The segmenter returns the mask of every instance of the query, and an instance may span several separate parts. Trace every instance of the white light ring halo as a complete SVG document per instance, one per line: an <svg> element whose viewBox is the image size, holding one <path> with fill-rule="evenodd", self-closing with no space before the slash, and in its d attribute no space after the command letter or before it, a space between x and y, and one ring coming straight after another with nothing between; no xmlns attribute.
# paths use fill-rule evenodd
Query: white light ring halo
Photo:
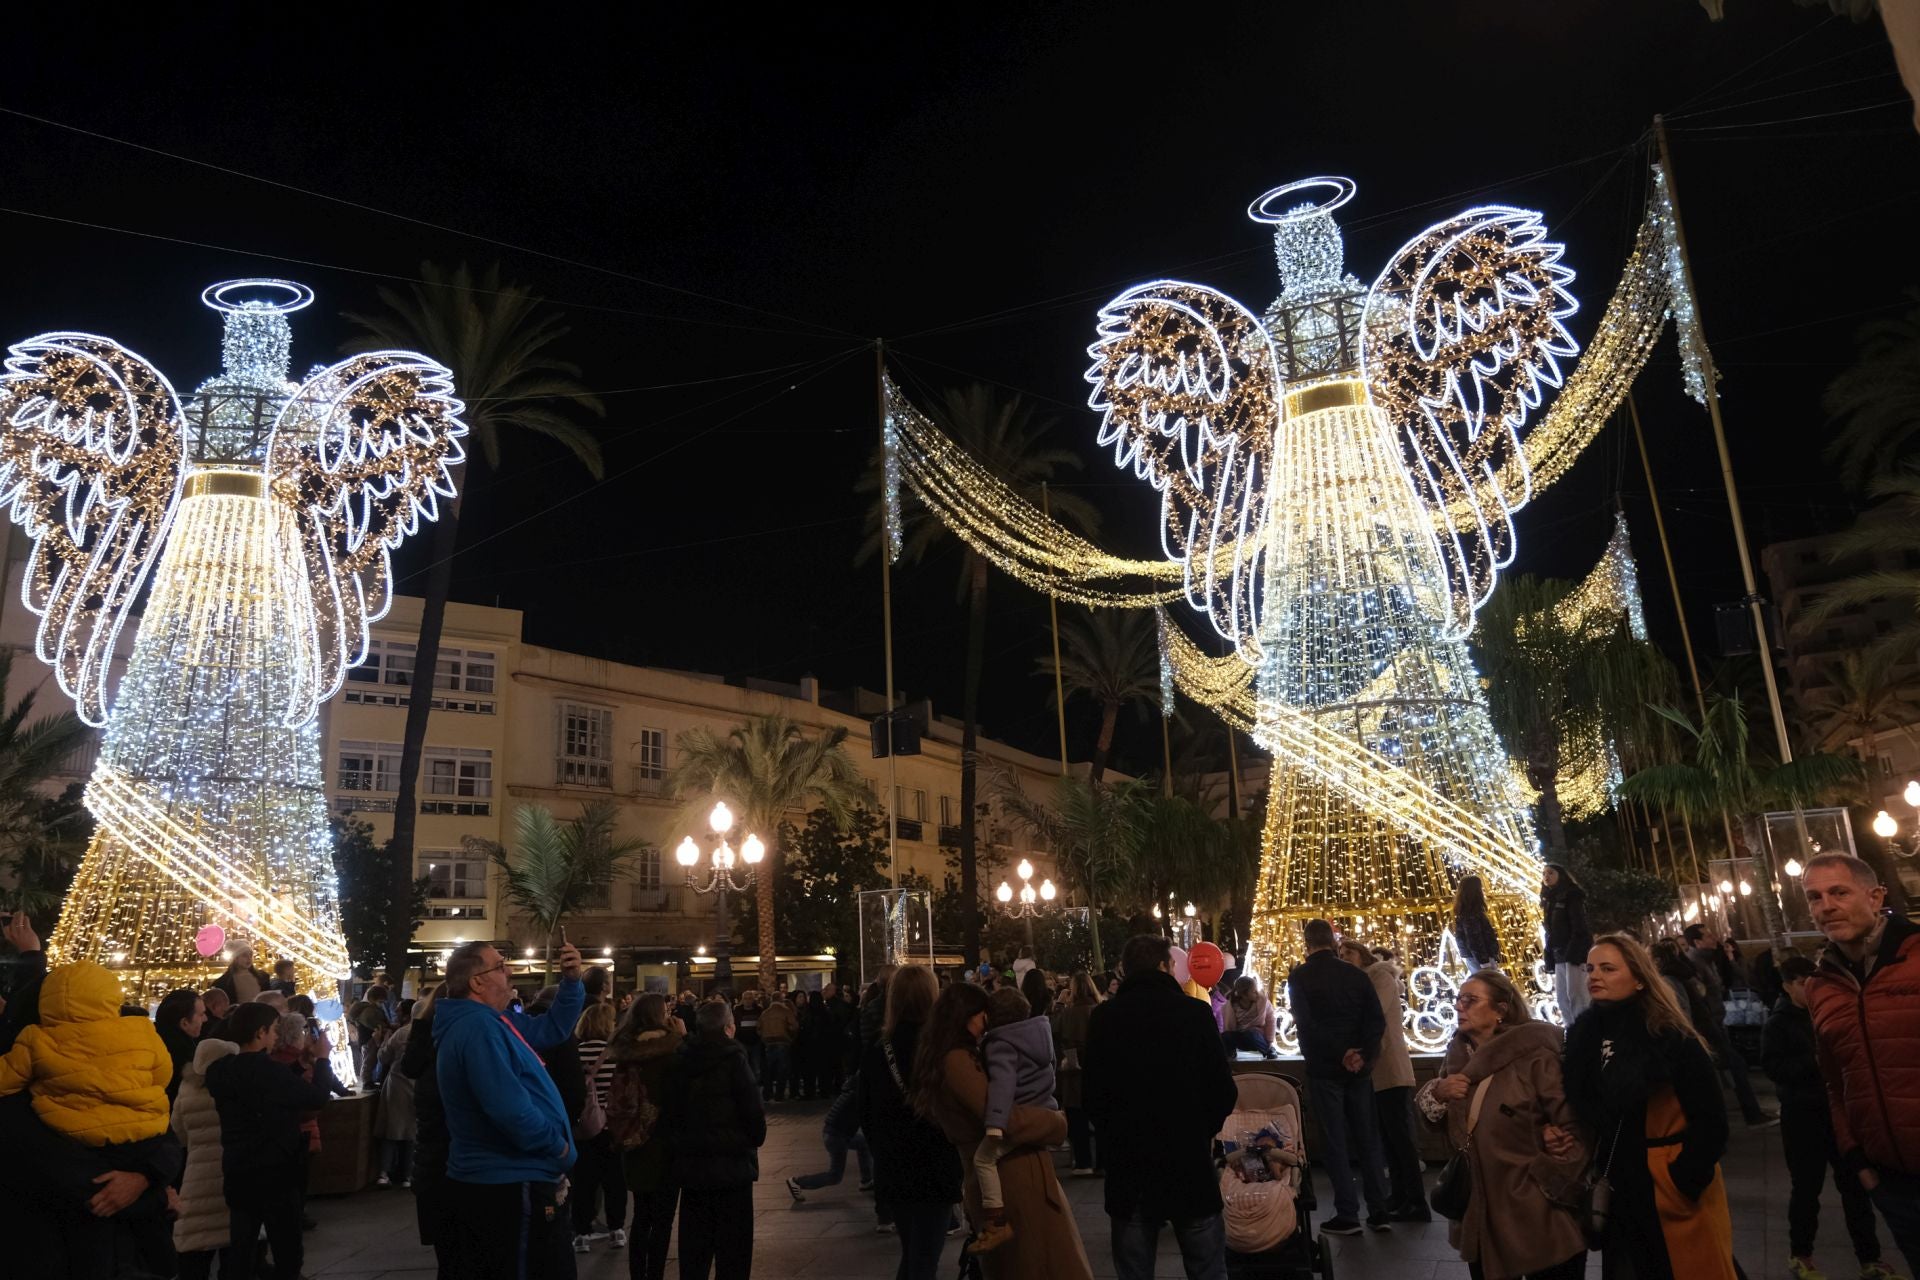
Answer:
<svg viewBox="0 0 1920 1280"><path fill-rule="evenodd" d="M313 289L299 283L277 278L251 278L225 281L208 286L200 296L203 304L214 310L229 313L264 314L287 314L307 307L315 300ZM228 292L240 289L259 289L279 291L286 295L286 301L273 301L261 299L229 300Z"/></svg>
<svg viewBox="0 0 1920 1280"><path fill-rule="evenodd" d="M1356 193L1358 186L1350 179L1338 176L1319 176L1289 183L1266 192L1249 205L1247 212L1250 219L1257 222L1281 225L1304 220L1322 214L1326 214L1350 201ZM1307 209L1276 212L1273 208L1275 202L1299 192L1327 188L1333 194Z"/></svg>

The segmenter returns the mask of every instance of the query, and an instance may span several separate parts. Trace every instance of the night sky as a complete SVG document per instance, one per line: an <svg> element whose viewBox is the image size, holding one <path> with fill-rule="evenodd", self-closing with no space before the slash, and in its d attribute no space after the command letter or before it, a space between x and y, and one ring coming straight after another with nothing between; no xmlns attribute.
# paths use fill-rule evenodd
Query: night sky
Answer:
<svg viewBox="0 0 1920 1280"><path fill-rule="evenodd" d="M13 27L1 107L71 127L0 114L8 268L0 294L0 338L73 327L115 336L189 388L217 369L218 318L196 301L208 281L280 274L311 284L320 300L295 318L295 372L332 357L347 330L338 317L432 262L498 263L572 324L564 352L606 398L607 479L598 486L542 442L512 442L500 473L472 472L455 598L524 608L529 640L630 661L835 685L882 683L877 564L853 565L864 513L851 488L876 438L872 337L886 337L896 373L923 403L943 387L982 379L1025 394L1057 418L1053 440L1086 456L1075 483L1108 514L1104 543L1137 554L1153 549L1153 496L1100 458L1081 378L1097 306L1132 283L1166 274L1209 282L1261 312L1276 291L1269 231L1244 219L1249 199L1291 178L1341 172L1360 186L1342 215L1350 270L1365 282L1420 228L1480 200L1540 208L1577 271L1583 339L1614 285L1643 200L1648 120L1669 113L1680 192L1755 544L1835 527L1854 503L1821 460L1823 386L1850 361L1859 325L1897 312L1920 271L1920 146L1881 30L1779 0L1732 0L1718 25L1690 0L1430 0L1419 4L1057 5L908 14L923 7L733 6L695 25L661 7L518 6L510 22L411 5L313 8L297 24L266 6L174 8L172 25L119 16L78 35L71 14L44 7ZM1741 590L1706 417L1682 393L1670 335L1638 386L1696 628ZM1634 526L1654 627L1670 638L1672 614L1632 438L1615 426L1521 520L1521 568L1574 577L1597 560L1617 495ZM1054 742L1047 684L1031 674L1047 620L1041 599L1001 578L993 586L985 730L1046 754ZM952 551L896 579L900 685L957 715L965 638ZM1122 759L1154 763L1158 733L1137 726Z"/></svg>

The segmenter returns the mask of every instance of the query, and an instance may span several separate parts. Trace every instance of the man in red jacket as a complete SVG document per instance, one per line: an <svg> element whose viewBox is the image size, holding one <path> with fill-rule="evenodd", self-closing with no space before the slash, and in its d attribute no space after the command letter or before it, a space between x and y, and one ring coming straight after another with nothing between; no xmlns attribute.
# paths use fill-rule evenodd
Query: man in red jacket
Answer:
<svg viewBox="0 0 1920 1280"><path fill-rule="evenodd" d="M1845 854L1823 854L1809 861L1801 880L1813 919L1830 942L1807 986L1807 1004L1814 1026L1842 1164L1871 1194L1909 1265L1920 1266L1920 927L1884 913L1885 890L1869 863Z"/></svg>

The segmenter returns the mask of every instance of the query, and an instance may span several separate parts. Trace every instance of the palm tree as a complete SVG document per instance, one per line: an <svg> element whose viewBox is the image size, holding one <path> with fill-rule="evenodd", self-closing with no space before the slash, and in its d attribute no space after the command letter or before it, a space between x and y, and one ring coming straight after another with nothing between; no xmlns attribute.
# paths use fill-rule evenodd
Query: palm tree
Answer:
<svg viewBox="0 0 1920 1280"><path fill-rule="evenodd" d="M722 735L701 727L676 736L676 763L670 778L675 793L685 798L688 818L710 797L726 801L741 819L745 831L762 834L768 846L768 864L755 876L758 917L759 978L762 990L771 992L777 980L773 893L786 814L798 810L823 808L839 829L856 808L871 801L866 784L842 746L847 730L836 726L809 738L795 722L776 713L754 718Z"/></svg>
<svg viewBox="0 0 1920 1280"><path fill-rule="evenodd" d="M1100 609L1063 620L1060 631L1062 680L1066 694L1088 697L1100 708L1101 718L1089 775L1095 783L1101 780L1108 762L1119 713L1128 703L1158 703L1160 691L1156 628L1145 611ZM1054 673L1051 653L1039 660L1038 671L1049 676Z"/></svg>
<svg viewBox="0 0 1920 1280"><path fill-rule="evenodd" d="M1869 495L1881 499L1850 528L1831 537L1830 557L1836 562L1857 558L1867 566L1832 584L1822 586L1818 598L1807 601L1796 628L1805 633L1832 617L1892 600L1906 603L1914 616L1877 639L1865 653L1870 657L1895 661L1911 658L1920 647L1920 566L1920 521L1920 465L1909 463L1869 484Z"/></svg>
<svg viewBox="0 0 1920 1280"><path fill-rule="evenodd" d="M1693 741L1693 761L1652 765L1623 780L1618 790L1622 796L1665 805L1693 821L1705 821L1722 813L1733 815L1747 847L1762 871L1761 908L1775 946L1786 936L1776 887L1778 883L1761 817L1766 811L1801 807L1834 790L1859 782L1861 767L1851 758L1823 752L1810 753L1783 765L1765 756L1750 740L1747 707L1736 692L1730 695L1716 693L1708 697L1705 716L1698 724L1682 710L1663 706L1653 710Z"/></svg>
<svg viewBox="0 0 1920 1280"><path fill-rule="evenodd" d="M933 419L952 440L1029 500L1038 503L1044 485L1062 468L1079 469L1082 460L1070 450L1042 448L1041 440L1053 423L1041 417L1019 396L1006 397L986 386L977 384L964 389L951 389L929 410ZM969 608L962 708L963 725L959 856L966 925L963 931L963 957L970 968L978 963L981 925L977 863L978 741L978 701L985 655L989 562L969 547L962 554L959 589ZM856 490L877 495L868 517L869 536L858 558L862 561L879 552L883 534L884 459L877 450ZM917 562L939 543L946 528L924 511L914 511L904 531L902 558ZM1076 495L1053 492L1048 502L1056 517L1087 532L1097 531L1098 517L1092 505Z"/></svg>
<svg viewBox="0 0 1920 1280"><path fill-rule="evenodd" d="M343 315L364 332L346 345L350 352L396 347L416 349L448 366L466 407L465 420L480 457L491 470L500 467L503 434L521 432L554 440L597 480L604 475L600 443L568 415L571 410L603 415L604 405L577 377L579 370L548 352L568 331L555 314L537 312L538 300L519 286L503 285L497 264L476 280L464 263L451 271L427 262L421 269L421 281L405 291L383 287L377 291L386 311ZM420 629L416 644L415 678L423 684L409 698L389 855L392 860L393 902L406 904L414 875L414 836L418 813L418 787L464 493L464 468L454 478L462 493L444 506L430 536ZM390 923L388 955L403 966L412 931L402 909Z"/></svg>
<svg viewBox="0 0 1920 1280"><path fill-rule="evenodd" d="M1847 483L1859 488L1896 456L1920 442L1920 305L1903 316L1874 322L1859 331L1862 348L1856 362L1831 383L1823 398L1823 406L1838 427L1825 452L1830 460L1837 462ZM1909 295L1919 305L1920 290L1911 290Z"/></svg>
<svg viewBox="0 0 1920 1280"><path fill-rule="evenodd" d="M617 810L611 803L599 802L587 806L578 817L566 822L557 821L549 809L533 804L516 810L516 850L511 854L499 845L470 836L466 842L470 851L484 852L501 872L505 899L530 917L537 932L543 934L548 981L552 979L552 951L555 934L567 916L591 904L598 892L629 873L628 860L645 846L644 840L616 838Z"/></svg>
<svg viewBox="0 0 1920 1280"><path fill-rule="evenodd" d="M1132 889L1139 900L1163 906L1172 894L1189 901L1214 902L1231 897L1247 877L1248 855L1257 843L1247 841L1245 825L1235 820L1219 820L1189 799L1152 792L1145 798L1146 820L1140 855L1135 861Z"/></svg>
<svg viewBox="0 0 1920 1280"><path fill-rule="evenodd" d="M1645 736L1645 708L1671 694L1672 670L1653 646L1633 638L1621 618L1563 608L1575 584L1520 575L1504 579L1479 615L1473 640L1475 660L1485 683L1488 711L1509 753L1526 768L1530 785L1538 791L1537 821L1549 861L1567 862L1569 853L1558 786L1570 743L1582 741L1606 743L1619 754Z"/></svg>
<svg viewBox="0 0 1920 1280"><path fill-rule="evenodd" d="M1898 730L1912 737L1911 725L1920 719L1920 699L1915 698L1912 671L1900 672L1895 655L1879 649L1846 654L1826 667L1829 683L1808 693L1806 710L1813 719L1819 750L1843 751L1858 743L1857 755L1867 780L1875 776L1878 736L1886 730ZM1896 911L1904 912L1905 896L1880 847L1862 845L1862 855L1874 863Z"/></svg>
<svg viewBox="0 0 1920 1280"><path fill-rule="evenodd" d="M46 786L68 757L88 743L93 732L72 710L34 718L38 691L30 689L0 715L0 879L0 907L42 914L57 906L71 875L73 858L81 849L76 834L86 815L70 798L48 794ZM6 689L15 651L0 646L0 690Z"/></svg>
<svg viewBox="0 0 1920 1280"><path fill-rule="evenodd" d="M1079 890L1089 903L1094 970L1105 969L1096 903L1110 900L1132 883L1149 827L1149 803L1155 794L1151 785L1127 778L1107 785L1065 775L1057 780L1052 804L1030 798L1010 772L997 772L992 788L1004 814L1040 837L1052 852L1068 888Z"/></svg>

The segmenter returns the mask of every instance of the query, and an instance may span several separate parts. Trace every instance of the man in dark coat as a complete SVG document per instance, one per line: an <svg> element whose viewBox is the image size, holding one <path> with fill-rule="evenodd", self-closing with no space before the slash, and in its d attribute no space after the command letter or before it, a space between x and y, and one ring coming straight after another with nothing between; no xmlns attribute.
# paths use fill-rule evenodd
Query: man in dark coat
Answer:
<svg viewBox="0 0 1920 1280"><path fill-rule="evenodd" d="M684 1046L667 1079L666 1099L660 1106L671 1148L673 1179L681 1188L680 1274L688 1280L705 1280L713 1266L718 1280L746 1280L751 1271L753 1227L752 1185L758 1178L758 1149L766 1139L765 1111L744 1050L735 1040L732 1010L723 1001L700 1005L694 1017L695 1033Z"/></svg>
<svg viewBox="0 0 1920 1280"><path fill-rule="evenodd" d="M1123 1280L1151 1277L1160 1227L1170 1222L1178 1241L1189 1280L1224 1275L1225 1228L1211 1146L1238 1095L1210 1006L1185 994L1171 974L1170 945L1164 937L1142 934L1129 940L1123 951L1119 993L1092 1013L1083 1054L1082 1100L1098 1134L1106 1164L1105 1201L1116 1273Z"/></svg>
<svg viewBox="0 0 1920 1280"><path fill-rule="evenodd" d="M1324 1164L1334 1192L1335 1216L1322 1225L1323 1232L1354 1235L1360 1231L1359 1197L1353 1177L1351 1157L1359 1158L1368 1210L1367 1225L1377 1230L1390 1230L1390 1201L1374 1103L1371 1070L1385 1032L1384 1009L1366 973L1338 959L1332 925L1316 918L1303 926L1307 957L1288 977L1289 997L1308 1077L1309 1105L1319 1120L1325 1144Z"/></svg>

